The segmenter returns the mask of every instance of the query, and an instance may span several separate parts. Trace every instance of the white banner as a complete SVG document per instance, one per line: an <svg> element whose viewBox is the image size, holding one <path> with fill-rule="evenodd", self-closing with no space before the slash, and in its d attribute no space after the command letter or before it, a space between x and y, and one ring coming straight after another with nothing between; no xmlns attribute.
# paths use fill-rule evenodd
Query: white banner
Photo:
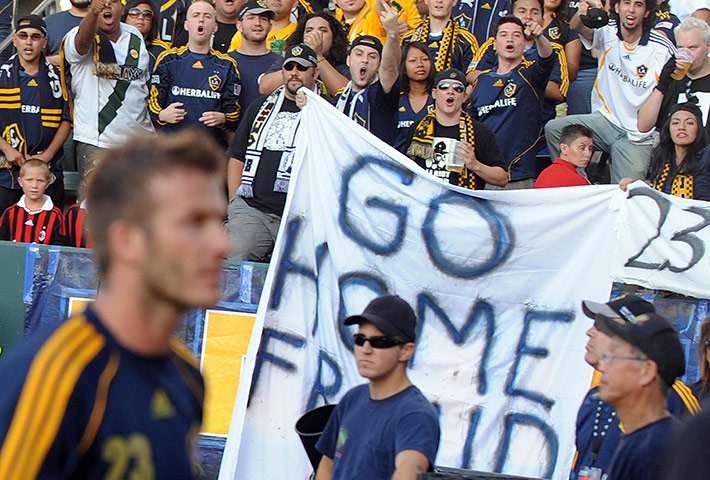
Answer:
<svg viewBox="0 0 710 480"><path fill-rule="evenodd" d="M373 297L386 292L398 294L412 304L418 319L417 348L409 369L410 378L439 409L442 436L436 463L440 465L560 479L567 478L574 451L573 441L577 409L589 386L591 370L583 361L585 334L591 323L580 311L581 299L607 301L611 287L611 265L617 212L609 208L612 197L625 195L615 186L548 189L543 191L473 192L443 184L311 94L297 136L296 162L286 209L257 316L254 335L251 340L220 473L220 479L305 479L311 470L293 425L302 413L314 407L337 402L348 389L365 381L358 375L352 351L352 327L343 327L342 320L348 315L360 312Z"/></svg>
<svg viewBox="0 0 710 480"><path fill-rule="evenodd" d="M617 225L618 239L613 271L614 278L622 282L637 284L654 289L662 289L700 298L710 298L710 282L708 273L710 269L710 227L710 203L683 199L663 194L638 181L628 188L628 198L622 198L615 202L620 212Z"/></svg>

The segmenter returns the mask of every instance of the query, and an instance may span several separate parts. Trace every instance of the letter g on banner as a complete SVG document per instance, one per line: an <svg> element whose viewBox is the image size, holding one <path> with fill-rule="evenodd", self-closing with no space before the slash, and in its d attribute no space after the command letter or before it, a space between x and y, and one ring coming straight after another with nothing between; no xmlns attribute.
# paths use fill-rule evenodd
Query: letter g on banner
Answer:
<svg viewBox="0 0 710 480"><path fill-rule="evenodd" d="M510 255L514 247L514 237L512 228L505 217L498 214L487 200L468 196L455 192L447 192L433 199L430 203L429 211L426 216L422 228L422 233L426 247L433 263L444 272L455 277L466 278L472 278L485 274L503 263ZM441 231L437 231L435 224L443 206L443 205L459 203L474 210L486 223L491 234L490 243L492 251L488 259L478 264L471 264L459 263L454 260L454 255L448 255L442 248L442 243L440 239Z"/></svg>

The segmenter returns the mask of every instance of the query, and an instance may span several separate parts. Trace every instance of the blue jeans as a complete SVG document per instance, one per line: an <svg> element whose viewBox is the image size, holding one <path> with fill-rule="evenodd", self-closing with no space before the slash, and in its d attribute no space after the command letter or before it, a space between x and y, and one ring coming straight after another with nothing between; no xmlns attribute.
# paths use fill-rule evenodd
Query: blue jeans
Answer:
<svg viewBox="0 0 710 480"><path fill-rule="evenodd" d="M570 83L567 96L568 115L588 114L591 113L591 95L597 72L596 68L579 70L576 80Z"/></svg>
<svg viewBox="0 0 710 480"><path fill-rule="evenodd" d="M559 145L562 128L571 124L581 124L594 131L593 142L594 149L610 153L612 164L612 183L618 183L623 178L642 179L646 178L651 156L652 145L640 145L632 142L628 139L626 131L614 125L601 114L602 113L594 113L583 115L573 115L552 120L545 126L545 135L552 158L557 158L561 155Z"/></svg>

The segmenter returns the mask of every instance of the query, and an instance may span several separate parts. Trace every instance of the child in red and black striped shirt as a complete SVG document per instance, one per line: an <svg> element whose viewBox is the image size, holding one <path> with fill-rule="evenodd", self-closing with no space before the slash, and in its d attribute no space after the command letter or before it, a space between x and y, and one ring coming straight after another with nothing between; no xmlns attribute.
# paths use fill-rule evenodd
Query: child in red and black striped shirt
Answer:
<svg viewBox="0 0 710 480"><path fill-rule="evenodd" d="M54 205L50 197L44 194L51 181L51 175L47 164L37 159L30 159L23 164L20 170L19 183L24 193L17 203L7 208L0 218L0 240L8 240L18 242L61 245L64 243L65 229L64 220L61 210Z"/></svg>

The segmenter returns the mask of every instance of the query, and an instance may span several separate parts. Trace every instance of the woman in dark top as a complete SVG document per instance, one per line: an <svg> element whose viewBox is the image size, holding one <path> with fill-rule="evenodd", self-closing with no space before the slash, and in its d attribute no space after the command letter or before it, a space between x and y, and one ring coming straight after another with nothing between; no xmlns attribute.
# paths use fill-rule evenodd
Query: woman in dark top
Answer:
<svg viewBox="0 0 710 480"><path fill-rule="evenodd" d="M343 25L331 14L326 11L317 11L300 17L296 29L288 38L286 42L287 48L303 43L311 47L316 53L318 57L318 65L320 72L320 78L326 86L329 95L333 96L339 90L346 86L350 78L349 68L346 63L349 47L349 43Z"/></svg>
<svg viewBox="0 0 710 480"><path fill-rule="evenodd" d="M137 28L143 37L148 52L150 56L150 68L152 72L157 58L162 52L171 46L158 38L158 25L157 10L152 0L127 0L121 21Z"/></svg>
<svg viewBox="0 0 710 480"><path fill-rule="evenodd" d="M402 60L400 64L399 76L400 94L396 140L394 145L396 149L401 150L406 142L409 127L423 118L433 107L432 90L434 86L434 79L436 72L434 65L434 60L430 50L424 43L416 41L406 44L403 48Z"/></svg>
<svg viewBox="0 0 710 480"><path fill-rule="evenodd" d="M579 70L582 47L581 42L577 33L571 29L568 23L571 16L568 2L563 0L545 0L544 5L544 34L551 42L555 42L563 46L565 53L570 83L576 80Z"/></svg>

